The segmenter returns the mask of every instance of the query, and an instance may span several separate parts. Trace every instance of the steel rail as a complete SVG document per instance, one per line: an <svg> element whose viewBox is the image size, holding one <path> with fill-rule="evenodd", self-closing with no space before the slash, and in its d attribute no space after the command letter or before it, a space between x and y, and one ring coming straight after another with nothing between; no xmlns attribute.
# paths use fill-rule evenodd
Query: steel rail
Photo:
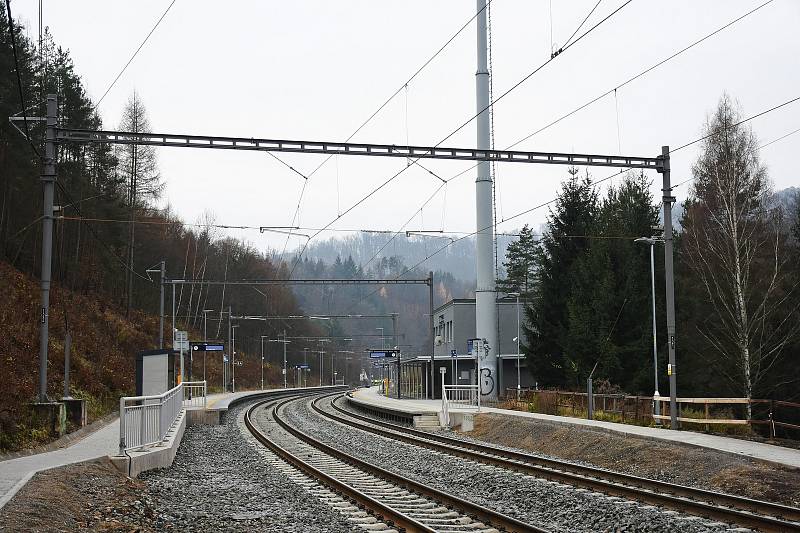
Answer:
<svg viewBox="0 0 800 533"><path fill-rule="evenodd" d="M410 531L433 532L434 530L415 520L400 513L358 490L342 482L322 471L275 443L255 426L252 420L252 413L257 409L268 404L272 405L281 401L286 402L298 399L292 398L288 400L268 400L257 403L247 410L244 419L246 427L256 439L283 460L313 478L317 479L341 495L356 502L358 506L366 509L371 514L382 517L391 526Z"/></svg>
<svg viewBox="0 0 800 533"><path fill-rule="evenodd" d="M440 502L443 506L455 509L468 516L475 518L493 527L507 532L532 533L548 533L548 530L528 524L514 518L486 508L457 496L439 490L401 475L382 468L348 454L318 440L290 424L279 415L279 410L289 403L298 399L289 399L281 402L274 407L273 418L282 428L305 443L339 460L349 464L376 477L381 478L410 492L418 494L426 498Z"/></svg>
<svg viewBox="0 0 800 533"><path fill-rule="evenodd" d="M317 403L324 398L344 397L339 393L319 397L312 402L312 408L321 415L349 426L397 440L457 456L559 482L627 498L632 498L690 513L770 532L800 531L800 509L793 507L651 479L609 470L541 457L523 452L509 450L467 441L374 419L342 408L332 400L331 405L335 410L355 419L365 421L372 425L367 425L324 411Z"/></svg>

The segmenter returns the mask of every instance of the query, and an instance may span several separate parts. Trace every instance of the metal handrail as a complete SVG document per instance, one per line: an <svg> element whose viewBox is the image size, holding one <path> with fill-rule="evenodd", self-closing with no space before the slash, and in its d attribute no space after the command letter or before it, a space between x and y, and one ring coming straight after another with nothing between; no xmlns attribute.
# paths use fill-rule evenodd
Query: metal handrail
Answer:
<svg viewBox="0 0 800 533"><path fill-rule="evenodd" d="M447 403L464 407L473 407L480 411L481 403L479 385L443 385L443 399L447 395ZM449 395L445 394L449 391Z"/></svg>
<svg viewBox="0 0 800 533"><path fill-rule="evenodd" d="M124 455L126 451L159 444L165 440L168 433L173 427L179 418L180 414L187 408L205 408L207 404L206 395L206 382L185 382L159 395L120 397L120 429L119 454Z"/></svg>

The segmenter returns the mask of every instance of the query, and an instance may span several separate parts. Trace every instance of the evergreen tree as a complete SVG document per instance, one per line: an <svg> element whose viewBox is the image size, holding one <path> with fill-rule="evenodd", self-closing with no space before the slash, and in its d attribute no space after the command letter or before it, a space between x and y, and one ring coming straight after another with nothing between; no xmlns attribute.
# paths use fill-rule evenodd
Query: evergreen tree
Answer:
<svg viewBox="0 0 800 533"><path fill-rule="evenodd" d="M506 253L506 259L503 264L506 272L506 278L497 280L497 291L503 293L518 293L524 299L532 295L534 287L537 243L535 236L529 226L525 225L520 232L519 238L508 245Z"/></svg>
<svg viewBox="0 0 800 533"><path fill-rule="evenodd" d="M606 379L630 392L652 392L653 376L651 318L650 262L649 249L634 242L636 236L650 236L658 221L658 210L649 191L650 183L642 173L635 176L629 174L619 186L610 188L599 210L595 232L590 241L589 249L574 265L572 294L569 300L569 321L565 351L575 374L573 378L579 387L595 368L593 377Z"/></svg>
<svg viewBox="0 0 800 533"><path fill-rule="evenodd" d="M528 325L523 328L527 339L526 356L534 378L544 386L564 385L568 376L576 374L571 360L565 357L566 336L569 317L568 302L572 292L572 266L588 248L588 240L585 236L590 234L594 226L597 209L597 194L588 175L580 179L578 169L572 167L556 202L548 217L547 229L536 249L537 284L534 291L535 299L525 310Z"/></svg>

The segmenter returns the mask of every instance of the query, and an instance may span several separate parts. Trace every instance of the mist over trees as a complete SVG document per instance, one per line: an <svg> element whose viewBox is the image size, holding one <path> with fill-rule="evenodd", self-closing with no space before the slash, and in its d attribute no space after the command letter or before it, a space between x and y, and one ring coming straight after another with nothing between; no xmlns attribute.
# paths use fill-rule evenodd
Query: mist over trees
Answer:
<svg viewBox="0 0 800 533"><path fill-rule="evenodd" d="M739 124L740 114L729 97L723 96L714 114L708 120L700 156L692 168L694 181L675 236L676 294L679 384L679 395L757 397L800 399L800 246L800 197L794 189L777 195L772 192L766 167L759 161L757 140L748 127ZM525 352L532 374L541 387L581 389L594 367L594 379L603 379L629 393L653 394L653 382L649 243L635 243L633 239L658 235L660 204L650 193L650 181L642 174L627 173L620 184L608 188L602 200L589 175L571 169L548 219L543 236L538 241L527 236L511 244L502 286L522 287L529 271L518 267L523 258L532 258L535 282L526 302ZM655 252L658 365L659 380L666 380L663 249L658 243Z"/></svg>

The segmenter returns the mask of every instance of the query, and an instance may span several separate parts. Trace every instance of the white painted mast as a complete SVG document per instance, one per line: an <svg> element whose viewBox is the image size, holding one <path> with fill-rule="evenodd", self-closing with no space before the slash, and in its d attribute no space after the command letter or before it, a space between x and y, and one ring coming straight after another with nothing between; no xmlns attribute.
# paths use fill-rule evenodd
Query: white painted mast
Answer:
<svg viewBox="0 0 800 533"><path fill-rule="evenodd" d="M477 276L476 299L476 337L486 340L487 351L482 346L477 350L479 361L481 393L488 399L496 399L498 382L497 362L498 344L496 325L496 299L494 259L494 241L492 189L492 180L489 161L482 161L477 165L476 194L477 233L476 242ZM489 82L489 75L487 63L487 17L486 0L477 0L477 61L476 84L477 126L477 149L490 149Z"/></svg>

